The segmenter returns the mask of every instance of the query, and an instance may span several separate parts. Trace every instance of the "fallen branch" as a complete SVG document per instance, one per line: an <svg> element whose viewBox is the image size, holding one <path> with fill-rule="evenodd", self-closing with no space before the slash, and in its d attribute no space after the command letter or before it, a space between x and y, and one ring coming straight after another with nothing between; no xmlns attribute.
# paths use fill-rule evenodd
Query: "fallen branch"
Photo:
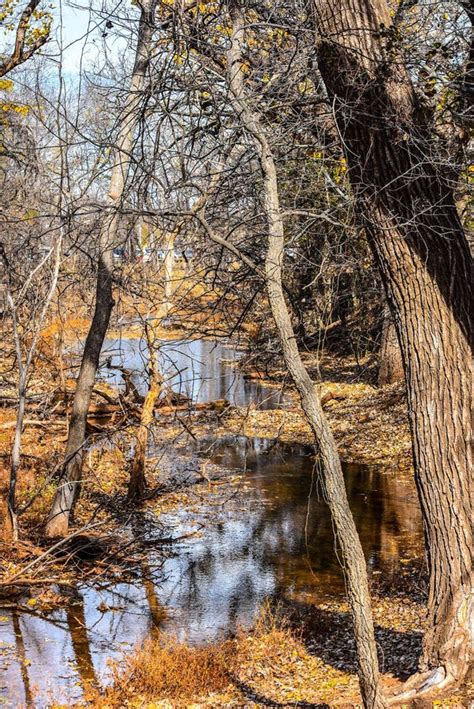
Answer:
<svg viewBox="0 0 474 709"><path fill-rule="evenodd" d="M154 540L146 539L142 540L141 543L146 546L162 545L175 543L192 537L199 533L203 529L204 525L200 525L198 529L180 536L178 537L165 537Z"/></svg>
<svg viewBox="0 0 474 709"><path fill-rule="evenodd" d="M47 549L44 553L37 557L25 567L8 579L0 582L0 587L14 585L14 582L34 566L73 538L90 530L96 528L105 524L105 520L91 525L87 525L63 538Z"/></svg>
<svg viewBox="0 0 474 709"><path fill-rule="evenodd" d="M23 423L23 427L30 426L44 428L49 428L52 426L64 426L66 422L60 421L43 421L36 419L24 419ZM11 421L7 422L0 425L0 430L5 430L16 427L16 419Z"/></svg>
<svg viewBox="0 0 474 709"><path fill-rule="evenodd" d="M41 585L56 584L59 586L75 586L75 582L67 580L63 580L56 578L47 578L25 577L20 577L12 583L0 582L0 586L7 586L16 585L14 586L27 585L29 586L34 585ZM6 607L4 603L2 603L2 608ZM12 604L13 607L17 607L17 604Z"/></svg>

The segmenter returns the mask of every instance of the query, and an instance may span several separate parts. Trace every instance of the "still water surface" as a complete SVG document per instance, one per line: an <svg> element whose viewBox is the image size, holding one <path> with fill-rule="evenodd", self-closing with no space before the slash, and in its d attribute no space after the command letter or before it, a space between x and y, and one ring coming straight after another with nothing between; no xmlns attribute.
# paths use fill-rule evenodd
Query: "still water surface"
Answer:
<svg viewBox="0 0 474 709"><path fill-rule="evenodd" d="M285 404L287 400L280 388L269 387L257 381L246 379L239 368L234 365L241 354L228 344L206 340L184 340L162 341L159 346L158 360L165 387L189 398L195 403L202 403L226 398L234 406L245 406L252 402L264 410ZM118 367L124 367L132 372L132 380L140 394L145 395L148 384L145 373L149 355L146 341L138 339L108 339L104 344L103 354L110 366L101 368L101 377L114 385L123 386L123 377Z"/></svg>
<svg viewBox="0 0 474 709"><path fill-rule="evenodd" d="M156 629L169 631L194 643L210 642L230 634L239 626L251 626L265 599L295 600L304 603L343 594L343 582L334 546L330 517L317 483L318 471L311 450L298 445L286 445L265 439L233 437L198 442L189 452L242 475L239 485L232 488L226 500L203 502L160 518L176 537L202 528L199 534L173 546L161 569L150 576L149 569L156 567L157 551L150 550L147 570L134 582L103 586L78 586L74 606L45 614L31 609L27 612L1 610L0 633L3 668L0 675L1 695L8 706L46 706L52 698L70 705L81 698L84 682L107 682L108 659L120 657ZM346 465L344 469L348 492L371 574L397 575L405 551L421 541L420 513L408 490L391 475L374 467ZM219 384L206 375L206 357L212 343L204 344L195 358L200 362L197 376L194 369L188 394L195 400L226 398L243 403L266 400L264 387L245 389L246 382L238 380L236 369L223 363L221 358L232 359L232 351L220 350L220 357L212 355L210 367ZM197 345L186 343L174 365L178 369ZM130 367L137 348L123 358L122 366ZM169 356L180 349L175 342Z"/></svg>

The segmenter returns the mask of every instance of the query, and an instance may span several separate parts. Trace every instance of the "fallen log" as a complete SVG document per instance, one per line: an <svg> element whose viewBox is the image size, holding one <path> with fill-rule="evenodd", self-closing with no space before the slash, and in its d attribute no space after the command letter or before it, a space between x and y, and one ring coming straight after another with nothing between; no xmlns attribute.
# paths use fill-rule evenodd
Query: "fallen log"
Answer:
<svg viewBox="0 0 474 709"><path fill-rule="evenodd" d="M115 413L120 412L124 412L125 407L120 404L92 403L89 408L88 412L88 416L101 417L105 416L109 416ZM64 415L69 413L69 408L63 406L57 408L54 413L58 415Z"/></svg>
<svg viewBox="0 0 474 709"><path fill-rule="evenodd" d="M34 419L23 419L23 427L30 426L44 428L48 428L51 426L64 426L66 422L56 421L45 421ZM5 430L16 427L16 420L6 422L0 425L0 430Z"/></svg>
<svg viewBox="0 0 474 709"><path fill-rule="evenodd" d="M231 405L227 399L218 399L213 401L173 406L166 406L160 407L158 411L159 415L165 415L163 416L171 415L176 412L185 411L202 411L206 410L211 411L221 411Z"/></svg>
<svg viewBox="0 0 474 709"><path fill-rule="evenodd" d="M165 395L160 397L155 403L155 408L160 408L164 406L167 406L183 404L191 404L193 399L181 393L170 390Z"/></svg>

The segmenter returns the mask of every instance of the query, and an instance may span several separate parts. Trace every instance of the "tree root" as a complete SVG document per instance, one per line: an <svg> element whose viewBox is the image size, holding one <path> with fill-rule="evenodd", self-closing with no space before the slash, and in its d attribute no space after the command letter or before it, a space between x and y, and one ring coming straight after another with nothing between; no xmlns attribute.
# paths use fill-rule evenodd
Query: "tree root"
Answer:
<svg viewBox="0 0 474 709"><path fill-rule="evenodd" d="M425 672L416 673L405 682L401 692L391 697L386 698L389 706L397 705L420 698L425 698L434 692L438 692L446 689L456 683L455 678L442 666Z"/></svg>

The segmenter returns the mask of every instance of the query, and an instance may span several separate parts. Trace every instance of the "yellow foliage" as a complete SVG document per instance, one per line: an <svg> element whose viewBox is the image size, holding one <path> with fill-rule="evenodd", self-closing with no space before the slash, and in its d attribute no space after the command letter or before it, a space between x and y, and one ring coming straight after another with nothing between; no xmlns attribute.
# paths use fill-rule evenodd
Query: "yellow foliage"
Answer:
<svg viewBox="0 0 474 709"><path fill-rule="evenodd" d="M12 111L18 114L23 116L27 116L30 110L28 106L9 102L7 103L0 104L0 109L5 112L10 112Z"/></svg>
<svg viewBox="0 0 474 709"><path fill-rule="evenodd" d="M224 35L229 36L231 36L232 32L232 28L230 26L218 25L216 27L217 31Z"/></svg>
<svg viewBox="0 0 474 709"><path fill-rule="evenodd" d="M4 23L7 18L12 16L15 8L18 3L18 0L2 0L0 11L0 23ZM14 26L10 24L4 24L3 29L9 31L14 30Z"/></svg>

